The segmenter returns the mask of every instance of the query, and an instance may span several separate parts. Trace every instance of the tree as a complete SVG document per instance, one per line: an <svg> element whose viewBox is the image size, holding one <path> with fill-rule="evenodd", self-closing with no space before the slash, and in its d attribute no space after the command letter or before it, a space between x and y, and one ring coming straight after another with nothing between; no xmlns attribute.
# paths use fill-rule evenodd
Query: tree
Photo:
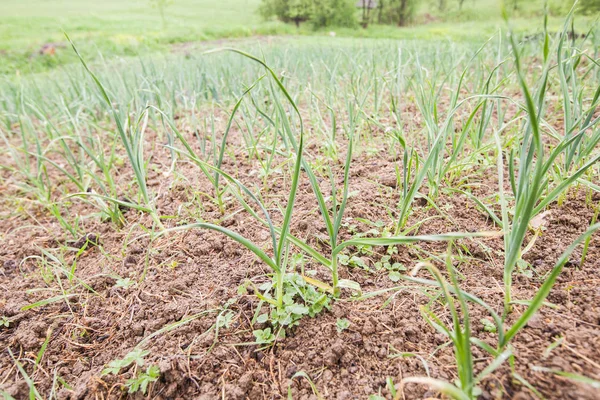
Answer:
<svg viewBox="0 0 600 400"><path fill-rule="evenodd" d="M313 5L312 0L290 0L287 2L289 6L288 11L288 18L295 23L298 28L301 22L304 22L310 19L312 13Z"/></svg>
<svg viewBox="0 0 600 400"><path fill-rule="evenodd" d="M398 6L398 26L403 26L407 25L414 16L416 10L417 0L398 0L399 5Z"/></svg>
<svg viewBox="0 0 600 400"><path fill-rule="evenodd" d="M399 26L406 26L412 19L416 11L416 7L418 0L387 0L385 3L381 2L379 6L379 17L378 19L379 23L395 24Z"/></svg>
<svg viewBox="0 0 600 400"><path fill-rule="evenodd" d="M373 0L360 0L359 4L361 4L362 12L362 17L361 24L363 28L367 28L368 25L370 21L370 15L371 9L375 8L375 1Z"/></svg>
<svg viewBox="0 0 600 400"><path fill-rule="evenodd" d="M591 15L595 14L600 13L600 0L580 0L579 3L579 8L580 12L587 15Z"/></svg>
<svg viewBox="0 0 600 400"><path fill-rule="evenodd" d="M357 27L356 8L353 0L321 0L318 7L315 7L312 15L310 21L315 28L328 26L349 27Z"/></svg>
<svg viewBox="0 0 600 400"><path fill-rule="evenodd" d="M355 10L352 0L263 0L259 10L260 14L265 18L275 17L284 22L294 22L298 27L303 22L309 21L314 27L339 26L351 27L356 26L356 19Z"/></svg>
<svg viewBox="0 0 600 400"><path fill-rule="evenodd" d="M313 0L263 0L258 12L266 19L270 18L274 16L285 23L294 22L298 28L301 23L309 20L312 12L313 4Z"/></svg>
<svg viewBox="0 0 600 400"><path fill-rule="evenodd" d="M161 18L163 30L164 29L166 28L166 24L165 11L167 7L173 3L173 0L150 0L150 2L151 6L158 9Z"/></svg>
<svg viewBox="0 0 600 400"><path fill-rule="evenodd" d="M378 7L378 20L377 18L378 24L380 24L382 23L382 19L384 6L384 0L380 0L377 9Z"/></svg>

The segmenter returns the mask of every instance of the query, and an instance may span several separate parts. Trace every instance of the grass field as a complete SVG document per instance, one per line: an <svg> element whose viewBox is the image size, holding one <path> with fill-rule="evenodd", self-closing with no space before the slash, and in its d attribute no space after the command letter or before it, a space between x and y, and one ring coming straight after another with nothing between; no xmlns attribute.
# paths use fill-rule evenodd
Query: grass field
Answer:
<svg viewBox="0 0 600 400"><path fill-rule="evenodd" d="M157 8L148 0L90 2L79 0L0 0L0 74L12 75L33 72L40 72L77 61L65 40L63 30L79 43L83 54L89 60L119 56L136 56L142 54L158 54L170 51L173 45L226 38L278 35L328 35L329 31L314 31L308 24L299 29L274 21L263 21L256 12L261 0L226 0L217 4L206 0L176 0L166 7L164 23ZM427 4L422 4L414 26L401 29L393 26L372 25L366 30L335 29L338 36L382 38L443 40L447 39L484 41L503 26L499 2L495 0L484 0L477 2L467 2L459 12L457 4L451 3L443 14ZM518 32L539 32L542 26L542 1L527 1L520 7L519 16L512 23ZM549 23L551 31L560 29L562 18L552 16ZM590 25L592 17L582 17L577 24L584 29Z"/></svg>
<svg viewBox="0 0 600 400"><path fill-rule="evenodd" d="M0 81L0 390L3 399L420 399L597 399L600 388L600 77L600 31L591 18L576 17L575 30L589 35L570 35L573 15L551 18L546 26L533 4L527 5L527 17L504 23L491 8L475 3L460 14L453 8L430 24L404 28L374 26L366 30L336 30L336 36L259 20L251 2L240 7L174 0L165 21L143 2L26 1L9 6L1 17L4 75ZM55 54L39 55L36 48L56 42ZM469 13L479 15L475 22L462 21ZM59 25L69 33L73 46L62 36Z"/></svg>
<svg viewBox="0 0 600 400"><path fill-rule="evenodd" d="M264 23L255 12L260 0L224 0L217 5L205 0L179 0L168 6L164 24L157 9L150 7L150 2L142 0L125 1L109 0L101 2L90 2L78 0L47 1L43 0L26 0L17 2L2 0L0 6L3 11L0 21L0 49L6 52L1 72L9 72L15 68L27 70L32 59L33 69L38 71L50 66L74 61L71 50L59 47L54 57L36 57L36 53L47 43L65 43L63 30L76 40L86 44L82 50L88 56L100 51L105 57L161 51L167 49L169 44L220 38L273 33L287 29L276 24Z"/></svg>

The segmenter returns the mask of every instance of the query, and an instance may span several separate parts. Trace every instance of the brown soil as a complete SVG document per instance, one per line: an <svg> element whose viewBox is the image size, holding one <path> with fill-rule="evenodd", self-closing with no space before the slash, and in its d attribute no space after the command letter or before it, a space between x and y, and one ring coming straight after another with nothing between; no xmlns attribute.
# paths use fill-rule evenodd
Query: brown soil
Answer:
<svg viewBox="0 0 600 400"><path fill-rule="evenodd" d="M84 231L98 236L100 245L90 247L76 260L76 278L71 284L64 275L44 274L39 258L43 248L62 255L70 269L76 252L57 249L69 239L71 248L84 244L62 234L58 223L16 186L12 177L4 170L1 189L0 248L0 316L9 317L10 326L0 328L0 387L17 399L26 399L30 391L8 349L30 374L43 397L49 397L56 376L68 384L71 389L56 383L56 399L111 399L127 397L161 399L287 399L289 389L294 399L316 399L306 378L291 378L300 370L310 375L324 399L356 399L379 393L391 399L385 380L390 377L398 384L403 377L427 375L424 364L418 357L393 357L399 351L422 356L432 377L450 381L456 378L455 360L448 339L425 323L418 308L431 300L421 286L392 282L385 273L342 267L342 277L358 281L365 293L401 285L406 289L356 302L347 291L332 307L313 318L305 318L271 349L245 344L253 341L251 321L259 301L252 295L237 295L237 287L246 280L270 272L248 250L216 232L196 230L164 236L151 243L139 225L151 226L150 218L131 210L126 212L127 223L122 229L96 219L83 220ZM581 249L575 251L547 300L556 307L544 307L514 340L515 370L547 399L598 399L600 393L589 386L532 369L537 366L578 373L600 380L600 236L593 236L585 264L579 269ZM562 205L552 204L544 232L524 258L534 267L532 277L514 274L514 299L530 299L565 248L588 227L594 211L586 206L585 193L570 192ZM148 181L161 215L179 215L165 223L175 227L175 221L191 221L200 216L209 222L222 219L216 208L199 193L211 191L211 186L198 169L181 160L174 174L162 174L171 166L167 151L156 149L153 155ZM349 200L346 220L360 232L373 228L355 218L394 224L387 211L395 210L398 197L394 169L395 162L380 140L377 154L357 153L352 164L351 191L359 192ZM465 256L459 267L462 287L500 311L503 305L501 238L459 241ZM419 234L498 229L471 201L455 194L442 194L436 201L445 216L418 200L408 226L437 215L420 226ZM127 394L123 385L135 367L114 375L101 376L102 369L111 361L123 357L144 339L165 326L194 315L193 321L147 340L144 348L150 351L145 363L160 366L160 380L150 385L147 396ZM308 180L302 176L291 232L326 253L327 249L320 239L325 233ZM482 383L482 398L535 398L531 391L514 378L508 365L504 365ZM231 199L222 224L265 247L269 246L267 231ZM234 159L227 158L224 168L259 192L261 184L255 173L260 165L238 152ZM411 269L426 251L442 255L447 244L423 244L400 248L394 259ZM270 205L285 204L289 183L284 174L274 174L261 193ZM494 170L473 170L482 197L495 191ZM484 310L471 308L474 334L493 345L497 335L483 331ZM37 301L59 295L61 286L76 296L23 312L22 307ZM427 387L411 384L404 388L405 398L437 397ZM220 327L217 337L214 323L226 306L234 314L229 327ZM93 211L87 204L74 200L68 214L86 215ZM477 372L488 366L491 357L474 347ZM115 287L118 277L138 280L145 274L145 281L128 289ZM314 159L322 149L310 139L306 150ZM336 319L348 318L350 327L338 334ZM370 267L381 257L381 253L361 256ZM448 312L438 302L432 308L447 322ZM241 148L242 138L238 131L231 137L232 148ZM33 361L47 339L47 349L35 369ZM128 183L132 175L124 166L118 181ZM327 281L327 275L309 262L305 268L319 270L318 277ZM548 352L548 347L561 337L561 344ZM345 226L342 236L349 239L352 235ZM339 181L343 166L334 167ZM516 306L514 319L525 307ZM418 276L430 278L424 270ZM93 292L81 286L83 281Z"/></svg>

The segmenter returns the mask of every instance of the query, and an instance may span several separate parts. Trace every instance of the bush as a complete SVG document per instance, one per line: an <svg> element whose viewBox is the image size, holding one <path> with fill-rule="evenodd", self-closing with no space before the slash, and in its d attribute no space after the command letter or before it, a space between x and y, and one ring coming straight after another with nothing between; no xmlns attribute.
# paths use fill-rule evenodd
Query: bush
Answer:
<svg viewBox="0 0 600 400"><path fill-rule="evenodd" d="M395 24L399 26L404 26L411 22L414 17L416 11L418 0L388 0L380 3L380 8L377 10L379 14L378 19L378 23Z"/></svg>
<svg viewBox="0 0 600 400"><path fill-rule="evenodd" d="M600 0L579 0L575 11L579 14L587 15L591 15L596 14L600 12ZM563 17L572 7L575 1L571 0L551 0L549 6L551 15Z"/></svg>
<svg viewBox="0 0 600 400"><path fill-rule="evenodd" d="M263 0L259 10L260 14L266 19L274 17L286 23L293 22L298 26L303 22L308 21L316 28L322 27L333 26L353 27L357 25L356 14L356 10L352 0Z"/></svg>
<svg viewBox="0 0 600 400"><path fill-rule="evenodd" d="M598 0L580 0L578 4L579 6L579 11L583 14L588 15L592 15L598 13L600 13L600 1Z"/></svg>
<svg viewBox="0 0 600 400"><path fill-rule="evenodd" d="M313 5L313 0L263 0L258 12L266 19L270 18L274 16L280 20L287 23L290 22L294 22L298 26L303 22L309 20L312 13Z"/></svg>
<svg viewBox="0 0 600 400"><path fill-rule="evenodd" d="M319 6L314 8L314 10L310 20L314 27L318 28L319 27L336 26L341 27L357 27L356 9L353 0L325 0L320 2Z"/></svg>

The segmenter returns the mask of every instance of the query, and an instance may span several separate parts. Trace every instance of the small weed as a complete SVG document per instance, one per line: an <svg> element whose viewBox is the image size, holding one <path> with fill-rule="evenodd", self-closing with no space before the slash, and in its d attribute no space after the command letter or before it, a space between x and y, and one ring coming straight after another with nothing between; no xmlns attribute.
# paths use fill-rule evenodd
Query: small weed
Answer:
<svg viewBox="0 0 600 400"><path fill-rule="evenodd" d="M348 319L344 318L338 318L336 322L336 328L338 332L339 333L340 333L349 328L350 324L350 322Z"/></svg>
<svg viewBox="0 0 600 400"><path fill-rule="evenodd" d="M361 268L367 271L370 271L370 269L364 260L360 257L353 255L354 256L349 256L345 254L340 254L338 257L338 261L340 265L342 265L352 267L356 267Z"/></svg>
<svg viewBox="0 0 600 400"><path fill-rule="evenodd" d="M235 313L230 310L228 310L218 315L216 324L217 328L228 328L230 327L232 322L235 315Z"/></svg>
<svg viewBox="0 0 600 400"><path fill-rule="evenodd" d="M257 345L258 344L270 344L275 341L276 338L274 334L272 333L271 328L267 327L267 328L260 330L255 330L252 332L255 337Z"/></svg>
<svg viewBox="0 0 600 400"><path fill-rule="evenodd" d="M256 323L265 323L270 322L273 328L279 331L278 336L285 335L285 329L297 325L302 317L307 316L314 317L324 309L329 309L330 305L330 294L321 292L312 285L307 284L307 277L303 277L296 274L288 273L283 280L283 307L279 308L270 306L268 311L257 316ZM265 296L274 289L272 283L266 283L257 288L264 293L259 298ZM265 338L264 332L260 338ZM249 281L247 285L253 285ZM268 301L271 297L265 297ZM241 288L242 292L247 289ZM274 336L271 341L275 340Z"/></svg>
<svg viewBox="0 0 600 400"><path fill-rule="evenodd" d="M102 371L101 375L104 376L110 374L118 374L121 369L125 368L134 363L141 367L144 365L144 357L150 353L149 351L136 348L125 356L123 359L111 361L103 371Z"/></svg>
<svg viewBox="0 0 600 400"><path fill-rule="evenodd" d="M497 332L497 328L495 324L491 321L485 318L483 318L479 320L482 323L484 331L486 332L495 333Z"/></svg>
<svg viewBox="0 0 600 400"><path fill-rule="evenodd" d="M379 261L375 263L375 267L378 271L384 269L388 271L388 277L392 282L396 282L400 280L401 275L401 271L407 271L407 268L402 263L396 262L391 262L391 255L385 254ZM396 247L390 247L390 249L395 249L397 253Z"/></svg>
<svg viewBox="0 0 600 400"><path fill-rule="evenodd" d="M115 287L124 289L126 290L130 288L136 286L137 282L129 278L118 278L115 283Z"/></svg>
<svg viewBox="0 0 600 400"><path fill-rule="evenodd" d="M147 368L145 372L140 372L136 377L128 379L125 384L128 389L128 393L135 393L141 390L144 395L146 394L148 386L151 383L157 381L160 376L160 370L157 365L152 365Z"/></svg>
<svg viewBox="0 0 600 400"><path fill-rule="evenodd" d="M519 259L516 263L517 272L522 275L527 277L528 278L532 278L533 276L533 271L531 265L523 259Z"/></svg>

